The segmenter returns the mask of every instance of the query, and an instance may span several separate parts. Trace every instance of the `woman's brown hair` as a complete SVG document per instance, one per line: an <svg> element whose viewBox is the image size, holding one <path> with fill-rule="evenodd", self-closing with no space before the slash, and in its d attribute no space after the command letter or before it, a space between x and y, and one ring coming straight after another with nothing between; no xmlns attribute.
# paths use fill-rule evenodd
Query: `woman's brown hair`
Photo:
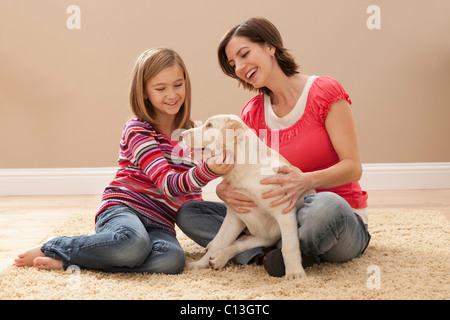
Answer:
<svg viewBox="0 0 450 320"><path fill-rule="evenodd" d="M157 128L159 124L155 115L154 108L149 100L144 98L144 92L145 84L159 73L165 69L173 66L177 64L183 69L185 80L185 89L186 93L184 102L176 116L175 121L176 128L191 128L193 123L190 118L191 114L191 88L190 79L187 70L183 61L179 54L172 49L165 47L156 47L144 51L138 58L133 69L130 92L130 106L136 117L149 123L154 127Z"/></svg>
<svg viewBox="0 0 450 320"><path fill-rule="evenodd" d="M257 89L237 76L234 69L229 64L225 51L227 45L232 37L237 36L244 37L255 43L262 44L266 43L275 49L275 58L278 64L285 75L290 76L298 73L299 66L285 47L284 49L282 38L276 27L267 19L257 17L255 18L251 18L232 28L224 35L218 47L218 55L219 63L224 73L229 76L238 80L240 84L246 89L252 91L258 91L262 93L270 94L270 90L265 87Z"/></svg>

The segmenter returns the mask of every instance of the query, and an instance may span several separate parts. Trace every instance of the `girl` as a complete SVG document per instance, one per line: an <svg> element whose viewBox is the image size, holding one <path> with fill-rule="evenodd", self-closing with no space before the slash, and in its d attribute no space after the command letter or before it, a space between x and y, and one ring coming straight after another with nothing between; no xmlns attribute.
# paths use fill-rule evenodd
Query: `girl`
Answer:
<svg viewBox="0 0 450 320"><path fill-rule="evenodd" d="M266 144L271 145L271 132L276 131L279 138L279 152L298 169L283 167L278 170L284 176L264 179L260 183L280 185L276 189L261 196L274 199L272 206L284 205L286 213L293 207L300 196L310 189L316 189L317 193L306 197L305 204L297 213L302 254L313 258L302 261L320 261L341 262L349 260L363 253L369 242L367 207L367 196L358 183L362 172L349 96L337 81L328 77L309 76L298 71L298 65L283 46L281 35L273 24L264 18L252 18L231 29L223 38L218 49L219 63L225 74L235 79L246 89L259 92L243 109L242 117L248 126L258 132L267 132ZM205 245L218 229L225 213L224 204L200 203L187 203L180 211L177 221L182 230L200 244ZM223 181L216 190L219 197L237 211L245 214L247 207L255 205L250 199L234 190ZM265 266L271 275L280 276L284 275L284 266L280 249L271 251L266 257ZM254 257L262 254L261 247L234 257L237 263L247 263ZM208 226L209 234L193 228L192 226Z"/></svg>
<svg viewBox="0 0 450 320"><path fill-rule="evenodd" d="M171 140L172 134L176 129L191 128L191 89L189 76L181 57L173 50L163 47L157 47L146 51L138 58L133 71L130 95L130 105L135 117L126 123L120 143L119 168L114 179L105 189L96 218L95 234L70 237L57 237L46 242L41 246L29 250L18 256L14 264L19 267L32 266L43 269L65 269L70 265L77 265L82 268L97 269L110 272L141 272L175 274L183 270L185 262L185 254L176 238L174 226L176 213L184 201L201 200L201 189L205 184L232 169L231 165L215 163L213 158L196 166L192 162L175 157L180 152L173 152L178 143Z"/></svg>

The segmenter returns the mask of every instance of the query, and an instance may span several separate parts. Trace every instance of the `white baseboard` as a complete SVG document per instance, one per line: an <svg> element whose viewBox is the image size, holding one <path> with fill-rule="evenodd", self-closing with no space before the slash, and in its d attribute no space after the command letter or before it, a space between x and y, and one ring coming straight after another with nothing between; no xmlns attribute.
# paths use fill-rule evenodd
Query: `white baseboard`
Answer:
<svg viewBox="0 0 450 320"><path fill-rule="evenodd" d="M402 190L425 189L450 189L450 162L434 162L432 163L395 163L363 164L363 175L360 182L364 190Z"/></svg>
<svg viewBox="0 0 450 320"><path fill-rule="evenodd" d="M113 179L117 168L112 167L102 168L59 168L15 169L0 169L0 196L31 195L68 195L101 194L106 185ZM450 162L441 162L437 163L397 163L363 164L363 176L360 182L364 190L382 190L435 189L450 189ZM215 187L221 180L217 180L210 183L204 188L204 192L215 192Z"/></svg>
<svg viewBox="0 0 450 320"><path fill-rule="evenodd" d="M108 183L114 178L117 168L102 167L104 168L47 168L25 169L0 169L0 196L23 195L70 195L93 194L101 194Z"/></svg>

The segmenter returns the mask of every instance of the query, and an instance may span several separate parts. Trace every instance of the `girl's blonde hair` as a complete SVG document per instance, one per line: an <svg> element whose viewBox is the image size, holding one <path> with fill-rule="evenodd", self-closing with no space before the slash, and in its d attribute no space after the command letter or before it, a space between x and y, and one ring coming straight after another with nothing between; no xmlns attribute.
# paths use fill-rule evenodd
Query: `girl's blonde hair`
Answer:
<svg viewBox="0 0 450 320"><path fill-rule="evenodd" d="M165 69L171 67L177 64L183 69L185 81L185 100L175 118L175 124L177 128L191 128L193 123L190 118L191 114L191 85L189 76L187 70L183 61L179 54L172 49L165 47L156 47L144 51L138 58L133 69L130 92L130 106L136 117L149 123L155 128L159 126L156 116L154 108L149 99L144 99L145 84L151 79Z"/></svg>

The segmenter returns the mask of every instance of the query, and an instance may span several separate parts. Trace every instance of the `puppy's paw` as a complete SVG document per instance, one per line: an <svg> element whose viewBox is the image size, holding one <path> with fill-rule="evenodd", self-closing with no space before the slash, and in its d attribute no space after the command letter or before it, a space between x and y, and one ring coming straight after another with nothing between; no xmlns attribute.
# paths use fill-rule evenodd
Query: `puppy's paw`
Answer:
<svg viewBox="0 0 450 320"><path fill-rule="evenodd" d="M205 269L209 267L207 262L206 264L201 260L200 260L196 262L190 262L186 264L185 269L187 271L192 270L196 270Z"/></svg>
<svg viewBox="0 0 450 320"><path fill-rule="evenodd" d="M224 267L228 261L229 260L225 253L225 250L221 249L212 254L209 261L209 264L212 269L220 269Z"/></svg>
<svg viewBox="0 0 450 320"><path fill-rule="evenodd" d="M291 280L295 280L300 279L308 277L307 276L305 272L302 267L302 269L300 270L298 270L294 272L286 272L285 279L289 281Z"/></svg>

